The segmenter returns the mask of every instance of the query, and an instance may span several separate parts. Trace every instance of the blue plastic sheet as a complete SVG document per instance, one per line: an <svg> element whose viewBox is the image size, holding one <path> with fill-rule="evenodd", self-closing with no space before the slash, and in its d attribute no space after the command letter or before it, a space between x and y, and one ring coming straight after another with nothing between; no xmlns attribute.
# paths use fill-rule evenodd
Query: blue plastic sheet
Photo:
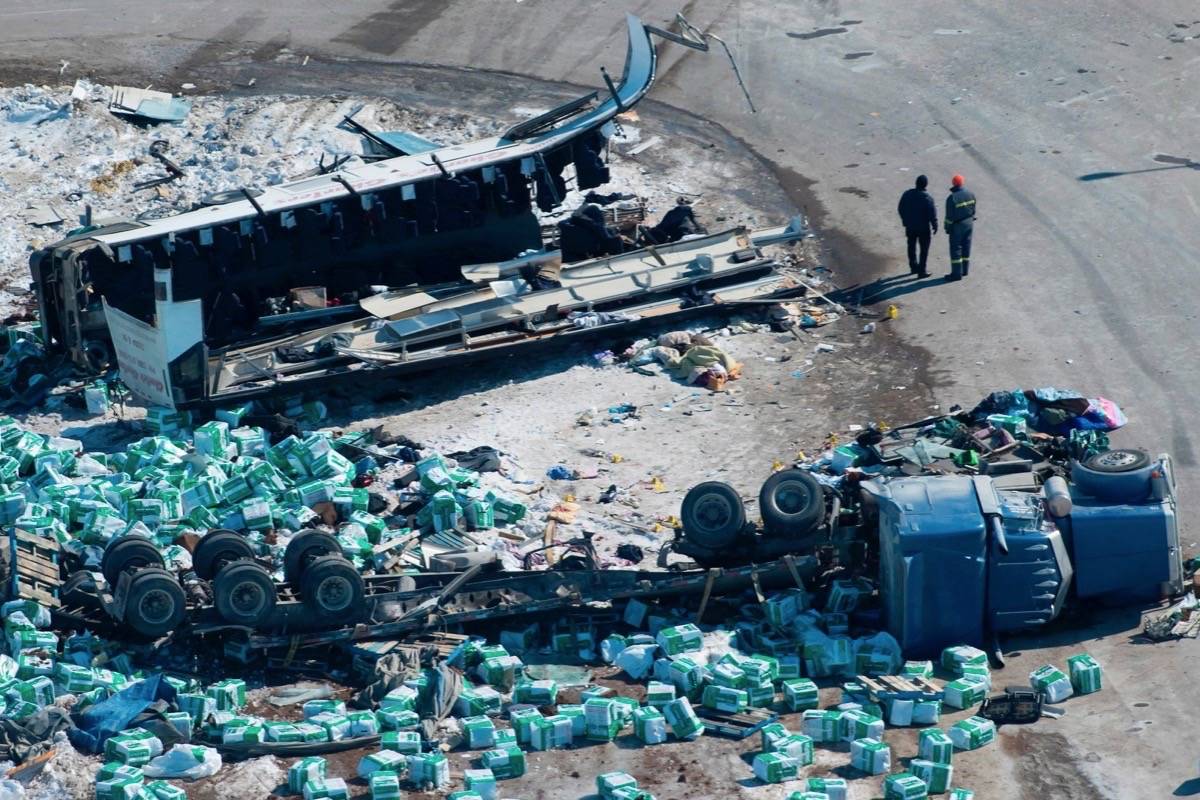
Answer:
<svg viewBox="0 0 1200 800"><path fill-rule="evenodd" d="M105 740L126 729L145 709L158 700L174 702L176 690L162 679L161 674L156 674L133 684L74 716L75 729L67 733L75 749L90 753L97 753L103 750Z"/></svg>

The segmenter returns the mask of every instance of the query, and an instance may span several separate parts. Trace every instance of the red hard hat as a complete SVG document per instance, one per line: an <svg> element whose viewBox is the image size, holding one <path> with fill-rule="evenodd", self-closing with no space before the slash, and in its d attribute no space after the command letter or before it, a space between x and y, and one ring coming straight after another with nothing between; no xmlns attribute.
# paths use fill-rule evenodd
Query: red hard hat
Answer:
<svg viewBox="0 0 1200 800"><path fill-rule="evenodd" d="M959 187L963 186L965 181L964 177L960 174L955 174L952 179L952 187Z"/></svg>

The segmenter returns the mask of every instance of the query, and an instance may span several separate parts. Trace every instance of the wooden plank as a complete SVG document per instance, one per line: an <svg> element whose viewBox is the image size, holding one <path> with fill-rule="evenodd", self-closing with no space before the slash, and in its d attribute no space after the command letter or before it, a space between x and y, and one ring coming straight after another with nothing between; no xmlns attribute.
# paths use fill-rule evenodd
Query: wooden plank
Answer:
<svg viewBox="0 0 1200 800"><path fill-rule="evenodd" d="M61 583L60 574L58 568L52 565L47 565L36 561L18 560L16 564L17 572L41 579L56 586Z"/></svg>
<svg viewBox="0 0 1200 800"><path fill-rule="evenodd" d="M754 709L741 713L724 712L699 706L695 711L707 730L716 734L736 739L746 739L780 717L777 713L759 709Z"/></svg>

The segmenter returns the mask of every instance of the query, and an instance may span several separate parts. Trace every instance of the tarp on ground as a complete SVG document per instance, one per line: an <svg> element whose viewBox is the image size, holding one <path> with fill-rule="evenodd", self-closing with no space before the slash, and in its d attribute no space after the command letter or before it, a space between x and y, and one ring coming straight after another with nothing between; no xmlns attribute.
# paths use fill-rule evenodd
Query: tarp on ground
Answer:
<svg viewBox="0 0 1200 800"><path fill-rule="evenodd" d="M1088 398L1078 392L1050 387L1028 390L997 391L989 395L970 412L970 418L978 423L995 414L1014 416L1024 419L1028 428L1048 434L1064 435L1075 429L1110 431L1118 429L1127 423L1127 419L1115 402L1102 397Z"/></svg>

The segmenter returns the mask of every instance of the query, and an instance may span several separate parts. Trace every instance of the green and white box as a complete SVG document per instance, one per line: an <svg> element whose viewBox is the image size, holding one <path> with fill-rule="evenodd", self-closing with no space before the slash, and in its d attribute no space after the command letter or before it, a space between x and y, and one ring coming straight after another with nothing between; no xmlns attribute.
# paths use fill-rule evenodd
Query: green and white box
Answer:
<svg viewBox="0 0 1200 800"><path fill-rule="evenodd" d="M1098 662L1089 654L1084 653L1069 657L1067 663L1072 688L1075 694L1081 695L1093 693L1102 690L1102 669Z"/></svg>
<svg viewBox="0 0 1200 800"><path fill-rule="evenodd" d="M975 794L973 790L961 787L951 788L947 800L975 800Z"/></svg>
<svg viewBox="0 0 1200 800"><path fill-rule="evenodd" d="M857 739L875 739L882 740L885 727L883 720L879 718L860 710L851 710L841 714L840 727L840 739L845 742L852 742Z"/></svg>
<svg viewBox="0 0 1200 800"><path fill-rule="evenodd" d="M553 705L557 702L558 690L556 682L552 680L535 680L521 683L516 686L514 697L515 702L531 704L537 706Z"/></svg>
<svg viewBox="0 0 1200 800"><path fill-rule="evenodd" d="M974 677L963 677L947 683L944 688L944 701L947 706L957 709L963 709L972 708L980 704L987 696L987 685L982 681Z"/></svg>
<svg viewBox="0 0 1200 800"><path fill-rule="evenodd" d="M598 794L605 800L613 800L614 792L622 788L637 788L637 780L625 772L609 772L597 776L596 781Z"/></svg>
<svg viewBox="0 0 1200 800"><path fill-rule="evenodd" d="M303 792L304 800L349 800L349 789L344 779L338 778L323 778L306 783Z"/></svg>
<svg viewBox="0 0 1200 800"><path fill-rule="evenodd" d="M438 752L407 756L409 780L418 787L431 786L436 789L444 788L449 782L449 765L445 756Z"/></svg>
<svg viewBox="0 0 1200 800"><path fill-rule="evenodd" d="M401 800L400 780L398 775L388 772L377 772L371 775L369 781L371 800Z"/></svg>
<svg viewBox="0 0 1200 800"><path fill-rule="evenodd" d="M542 718L541 712L534 708L517 708L509 712L509 719L512 727L516 732L518 742L522 744L528 744L530 740L532 727L534 720ZM598 707L589 715L589 725L593 717L601 713ZM615 711L610 708L608 712L610 723L615 717ZM586 703L584 711L589 711Z"/></svg>
<svg viewBox="0 0 1200 800"><path fill-rule="evenodd" d="M790 734L773 742L772 752L780 752L792 759L800 766L810 766L814 760L813 740L809 737L802 734Z"/></svg>
<svg viewBox="0 0 1200 800"><path fill-rule="evenodd" d="M673 660L668 667L668 677L682 695L688 695L700 688L704 681L704 669L695 661L687 657L681 657Z"/></svg>
<svg viewBox="0 0 1200 800"><path fill-rule="evenodd" d="M912 714L912 724L917 725L926 725L937 724L940 719L942 701L934 700L928 700L924 701L915 701Z"/></svg>
<svg viewBox="0 0 1200 800"><path fill-rule="evenodd" d="M303 733L292 723L277 721L271 721L264 724L267 741L274 742L304 742Z"/></svg>
<svg viewBox="0 0 1200 800"><path fill-rule="evenodd" d="M380 730L377 716L373 711L364 710L351 712L346 715L350 723L349 738L354 738L378 734Z"/></svg>
<svg viewBox="0 0 1200 800"><path fill-rule="evenodd" d="M154 800L187 800L187 795L185 790L179 787L173 786L164 780L157 780L146 784L143 794Z"/></svg>
<svg viewBox="0 0 1200 800"><path fill-rule="evenodd" d="M884 794L885 800L926 800L928 789L924 781L910 772L902 772L886 777L884 783Z"/></svg>
<svg viewBox="0 0 1200 800"><path fill-rule="evenodd" d="M885 774L890 770L891 762L891 751L889 746L884 742L874 739L858 739L851 743L851 763L853 767L863 772L874 775Z"/></svg>
<svg viewBox="0 0 1200 800"><path fill-rule="evenodd" d="M96 800L136 800L139 796L143 787L143 779L125 775L118 775L108 780L98 781L95 786Z"/></svg>
<svg viewBox="0 0 1200 800"><path fill-rule="evenodd" d="M306 784L311 781L325 779L327 765L325 757L315 756L309 756L301 759L288 768L288 790L296 795L302 793Z"/></svg>
<svg viewBox="0 0 1200 800"><path fill-rule="evenodd" d="M246 705L246 686L244 681L240 679L226 679L210 685L206 690L206 694L213 698L217 711L237 711Z"/></svg>
<svg viewBox="0 0 1200 800"><path fill-rule="evenodd" d="M409 711L414 709L418 698L418 691L410 687L402 685L388 692L380 701L380 711Z"/></svg>
<svg viewBox="0 0 1200 800"><path fill-rule="evenodd" d="M797 678L783 681L782 685L784 701L789 710L795 712L816 709L819 705L819 689L813 680L802 678Z"/></svg>
<svg viewBox="0 0 1200 800"><path fill-rule="evenodd" d="M944 648L941 655L941 665L946 669L961 675L963 666L968 664L987 667L987 653L974 647L963 645Z"/></svg>
<svg viewBox="0 0 1200 800"><path fill-rule="evenodd" d="M954 768L948 763L939 763L924 759L913 759L909 767L911 772L927 784L929 794L944 794L950 787Z"/></svg>
<svg viewBox="0 0 1200 800"><path fill-rule="evenodd" d="M753 771L758 779L766 783L778 783L798 779L799 766L795 760L779 752L758 753L753 760Z"/></svg>
<svg viewBox="0 0 1200 800"><path fill-rule="evenodd" d="M653 707L648 706L636 709L633 716L635 734L643 743L652 745L664 742L667 738L667 727L665 718L659 710Z"/></svg>
<svg viewBox="0 0 1200 800"><path fill-rule="evenodd" d="M645 697L645 701L647 705L659 708L676 699L676 687L672 684L655 681L651 681L648 685Z"/></svg>
<svg viewBox="0 0 1200 800"><path fill-rule="evenodd" d="M916 678L928 679L933 677L933 665L932 661L906 661L902 667L901 676L909 679Z"/></svg>
<svg viewBox="0 0 1200 800"><path fill-rule="evenodd" d="M845 778L825 776L827 777L810 777L807 781L807 788L809 792L822 793L826 795L829 800L847 800L848 788L848 782Z"/></svg>
<svg viewBox="0 0 1200 800"><path fill-rule="evenodd" d="M894 699L887 702L888 724L894 727L907 727L912 725L912 717L915 705L915 701L911 700Z"/></svg>
<svg viewBox="0 0 1200 800"><path fill-rule="evenodd" d="M466 769L463 773L464 786L467 791L475 792L484 800L496 800L497 792L497 780L491 769Z"/></svg>
<svg viewBox="0 0 1200 800"><path fill-rule="evenodd" d="M663 714L674 735L681 740L693 739L701 735L705 729L686 697L681 697L665 705L662 709Z"/></svg>
<svg viewBox="0 0 1200 800"><path fill-rule="evenodd" d="M705 707L729 713L739 713L746 710L748 703L748 694L743 690L729 688L713 684L704 687L702 703Z"/></svg>
<svg viewBox="0 0 1200 800"><path fill-rule="evenodd" d="M1031 687L1043 694L1050 703L1057 703L1070 697L1073 693L1072 681L1061 671L1052 665L1044 665L1030 673L1030 683Z"/></svg>
<svg viewBox="0 0 1200 800"><path fill-rule="evenodd" d="M952 740L942 729L928 729L920 732L918 739L918 754L920 758L934 763L951 764L954 747Z"/></svg>
<svg viewBox="0 0 1200 800"><path fill-rule="evenodd" d="M733 689L744 689L748 684L748 678L746 674L738 665L722 662L709 667L710 678L715 685Z"/></svg>
<svg viewBox="0 0 1200 800"><path fill-rule="evenodd" d="M486 749L494 746L496 729L494 723L490 718L481 715L462 719L462 726L470 749Z"/></svg>
<svg viewBox="0 0 1200 800"><path fill-rule="evenodd" d="M481 757L482 765L491 770L497 778L502 779L516 778L525 774L526 766L525 754L516 744L509 744L483 753Z"/></svg>
<svg viewBox="0 0 1200 800"><path fill-rule="evenodd" d="M327 712L316 715L309 720L312 724L319 725L325 732L328 741L340 741L349 737L351 726L350 719L344 714Z"/></svg>
<svg viewBox="0 0 1200 800"><path fill-rule="evenodd" d="M302 711L304 719L309 720L323 713L331 713L341 715L345 715L347 711L345 703L339 700L329 699L319 699L305 702L302 707Z"/></svg>
<svg viewBox="0 0 1200 800"><path fill-rule="evenodd" d="M533 720L530 732L530 744L533 750L541 751L569 747L573 742L573 727L572 720L568 717L560 715L554 715Z"/></svg>
<svg viewBox="0 0 1200 800"><path fill-rule="evenodd" d="M703 650L703 636L697 625L686 623L681 625L665 628L658 633L656 640L665 653L671 656L678 655L689 652L698 652Z"/></svg>
<svg viewBox="0 0 1200 800"><path fill-rule="evenodd" d="M823 710L811 709L803 712L802 721L802 732L817 742L826 743L840 741L840 723L842 712L834 710Z"/></svg>
<svg viewBox="0 0 1200 800"><path fill-rule="evenodd" d="M381 736L381 748L386 750L405 755L420 753L423 749L422 735L416 731L387 731Z"/></svg>
<svg viewBox="0 0 1200 800"><path fill-rule="evenodd" d="M948 735L958 750L975 750L993 741L996 734L995 724L990 720L978 716L974 716L954 724L948 731Z"/></svg>
<svg viewBox="0 0 1200 800"><path fill-rule="evenodd" d="M808 606L806 593L799 589L791 589L769 596L763 606L767 621L776 628L786 628Z"/></svg>

